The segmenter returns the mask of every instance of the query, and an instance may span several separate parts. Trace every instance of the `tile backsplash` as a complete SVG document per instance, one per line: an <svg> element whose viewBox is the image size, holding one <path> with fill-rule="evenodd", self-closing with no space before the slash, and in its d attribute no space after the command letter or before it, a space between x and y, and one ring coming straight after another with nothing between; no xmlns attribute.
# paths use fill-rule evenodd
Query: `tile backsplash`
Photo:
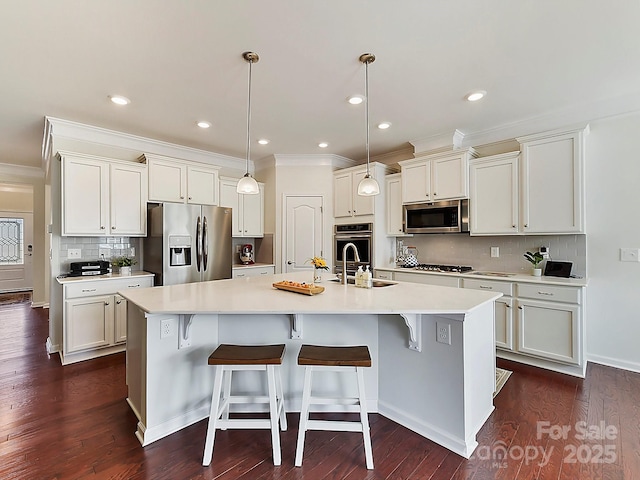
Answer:
<svg viewBox="0 0 640 480"><path fill-rule="evenodd" d="M127 256L135 258L136 262L132 270L138 270L140 267L140 239L136 237L61 237L59 256L61 271L68 271L70 262L80 261L109 260L121 256ZM69 258L68 253L69 249L79 249L81 254L80 258ZM135 248L135 255L130 255L131 248ZM101 257L101 252L107 254Z"/></svg>
<svg viewBox="0 0 640 480"><path fill-rule="evenodd" d="M459 265L471 266L476 270L518 273L529 273L532 265L524 259L523 254L527 251L537 251L540 246L548 246L551 260L573 262L572 274L578 276L586 276L586 235L539 235L517 236L471 236L464 234L435 234L433 235L418 235L403 238L404 244L408 246L415 246L418 250L418 259L420 263ZM491 247L499 247L499 257L491 258Z"/></svg>

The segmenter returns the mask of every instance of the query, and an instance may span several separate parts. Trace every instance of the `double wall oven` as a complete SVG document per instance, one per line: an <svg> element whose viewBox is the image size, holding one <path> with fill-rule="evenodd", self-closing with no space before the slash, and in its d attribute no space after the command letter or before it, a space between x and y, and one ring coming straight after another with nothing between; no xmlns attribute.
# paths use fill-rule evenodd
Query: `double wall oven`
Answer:
<svg viewBox="0 0 640 480"><path fill-rule="evenodd" d="M360 258L360 262L355 262L355 256L352 249L348 249L347 254L347 275L355 275L357 268L361 265L364 269L368 264L372 271L374 267L372 263L373 255L373 223L361 223L357 224L351 224L335 225L334 230L334 265L335 273L342 273L343 257L343 250L345 245L352 242L356 247Z"/></svg>

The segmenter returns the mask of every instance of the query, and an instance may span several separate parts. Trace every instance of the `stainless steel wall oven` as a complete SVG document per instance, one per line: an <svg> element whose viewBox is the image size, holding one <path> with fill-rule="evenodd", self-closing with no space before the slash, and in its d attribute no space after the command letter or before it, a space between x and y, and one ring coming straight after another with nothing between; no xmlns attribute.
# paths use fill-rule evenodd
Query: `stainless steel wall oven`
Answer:
<svg viewBox="0 0 640 480"><path fill-rule="evenodd" d="M373 223L361 223L359 224L353 224L335 225L334 230L334 269L335 273L342 273L343 249L346 244L353 243L356 247L361 261L356 263L352 248L347 251L347 275L354 275L360 264L364 269L366 265L369 265L371 270L373 269Z"/></svg>

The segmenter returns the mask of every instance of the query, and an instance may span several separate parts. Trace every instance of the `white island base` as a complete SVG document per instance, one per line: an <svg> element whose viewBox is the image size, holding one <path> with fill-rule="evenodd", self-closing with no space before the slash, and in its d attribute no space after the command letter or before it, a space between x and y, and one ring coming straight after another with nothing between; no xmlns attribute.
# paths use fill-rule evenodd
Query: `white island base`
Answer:
<svg viewBox="0 0 640 480"><path fill-rule="evenodd" d="M270 283L284 278L278 275L269 279L251 278L147 289L125 293L129 301L127 351L127 369L128 401L139 420L136 434L143 447L209 416L214 370L207 365L207 358L219 343L258 344L286 343L286 350L282 373L287 412L300 412L304 369L296 364L300 344L347 345L368 345L372 358L372 368L364 370L369 412L381 414L468 459L477 446L476 435L493 410L493 395L495 379L494 302L499 295L476 291L462 292L458 289L405 283L369 290L327 283L324 294L310 297L273 289ZM329 374L313 384L325 393L355 393L355 385ZM238 383L234 377L233 389L247 393L264 391L264 380L255 372L245 372ZM277 307L270 304L260 308L260 294L247 305L246 288L256 289L277 302ZM451 344L437 342L437 325L450 329ZM456 308L449 305L454 294L460 299ZM424 303L419 314L414 303ZM192 308L181 306L191 299ZM404 296L412 296L415 300L403 301ZM197 298L209 303L202 307ZM235 288L236 297L229 296Z"/></svg>

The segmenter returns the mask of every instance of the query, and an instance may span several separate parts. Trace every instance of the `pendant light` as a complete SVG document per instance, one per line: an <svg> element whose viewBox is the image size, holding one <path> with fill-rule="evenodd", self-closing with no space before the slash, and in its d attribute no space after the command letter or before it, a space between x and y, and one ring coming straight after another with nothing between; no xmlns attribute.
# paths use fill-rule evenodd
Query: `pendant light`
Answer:
<svg viewBox="0 0 640 480"><path fill-rule="evenodd" d="M361 196L372 196L380 194L380 188L378 182L370 174L370 158L369 135L369 115L368 68L369 64L375 62L375 55L368 53L364 53L359 58L360 62L365 63L365 104L366 126L366 140L367 162L367 169L365 177L359 182L357 192Z"/></svg>
<svg viewBox="0 0 640 480"><path fill-rule="evenodd" d="M252 64L259 61L259 55L253 52L244 52L242 55L245 60L249 63L248 96L247 123L247 135L246 158L246 174L238 181L237 188L237 193L242 194L259 194L259 187L257 181L253 178L249 172L250 148L250 133L251 111L251 95L252 73Z"/></svg>

